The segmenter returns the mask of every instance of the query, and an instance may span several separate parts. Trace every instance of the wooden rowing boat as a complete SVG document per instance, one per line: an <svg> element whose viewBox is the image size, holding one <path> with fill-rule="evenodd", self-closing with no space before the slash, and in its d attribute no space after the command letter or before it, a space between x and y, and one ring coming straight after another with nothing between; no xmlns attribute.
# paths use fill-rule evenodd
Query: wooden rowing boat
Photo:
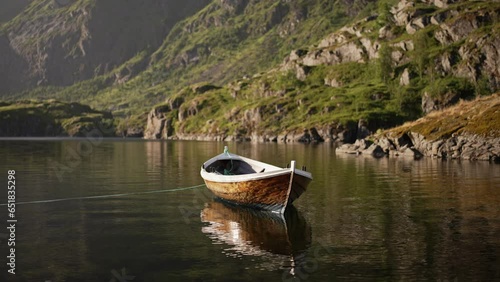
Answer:
<svg viewBox="0 0 500 282"><path fill-rule="evenodd" d="M201 168L201 175L208 189L212 191L219 198L235 203L260 209L270 210L274 212L284 213L285 209L305 191L312 178L311 173L295 168L295 161L291 161L290 167L286 168L282 168L237 155L229 153L226 146L224 152L216 156L205 162Z"/></svg>

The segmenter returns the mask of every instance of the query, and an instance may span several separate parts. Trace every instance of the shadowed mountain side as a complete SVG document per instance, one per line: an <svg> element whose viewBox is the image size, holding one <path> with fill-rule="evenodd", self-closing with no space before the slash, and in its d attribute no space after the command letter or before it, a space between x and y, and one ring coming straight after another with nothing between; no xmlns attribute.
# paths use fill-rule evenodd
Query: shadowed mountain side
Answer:
<svg viewBox="0 0 500 282"><path fill-rule="evenodd" d="M33 0L27 7L0 29L4 41L8 42L9 51L4 45L0 47L8 51L0 53L0 61L12 61L12 52L22 58L25 65L16 66L22 70L14 80L0 77L0 83L3 87L0 97L10 92L29 89L35 86L67 86L108 73L144 50L152 51L159 47L168 33L177 22L194 13L206 5L210 0L162 1L155 0L137 1L128 1L108 0L104 1L88 0L57 1L51 0ZM136 74L147 66L147 60L140 67L133 70ZM6 65L3 71L10 72L11 65ZM12 5L8 2L2 5Z"/></svg>

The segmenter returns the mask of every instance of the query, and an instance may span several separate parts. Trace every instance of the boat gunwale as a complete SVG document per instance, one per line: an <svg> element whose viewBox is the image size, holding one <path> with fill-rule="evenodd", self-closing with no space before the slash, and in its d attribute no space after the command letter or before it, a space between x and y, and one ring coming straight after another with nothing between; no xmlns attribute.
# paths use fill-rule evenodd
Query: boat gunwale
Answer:
<svg viewBox="0 0 500 282"><path fill-rule="evenodd" d="M248 181L265 179L292 173L292 168L282 168L269 164L251 159L243 157L238 155L227 153L222 153L212 158L205 162L201 168L201 174L202 178L210 181L226 183ZM243 161L251 165L256 165L268 169L272 169L274 170L263 172L258 172L246 174L234 175L227 175L217 174L206 171L206 167L217 161L222 160L232 160L230 159ZM294 169L294 173L310 179L312 180L312 174L308 172L298 169Z"/></svg>
<svg viewBox="0 0 500 282"><path fill-rule="evenodd" d="M201 176L205 179L210 181L227 183L238 182L257 180L265 179L283 175L290 174L292 170L288 169L283 169L275 171L267 172L255 173L236 175L224 175L207 172L203 167L201 171Z"/></svg>

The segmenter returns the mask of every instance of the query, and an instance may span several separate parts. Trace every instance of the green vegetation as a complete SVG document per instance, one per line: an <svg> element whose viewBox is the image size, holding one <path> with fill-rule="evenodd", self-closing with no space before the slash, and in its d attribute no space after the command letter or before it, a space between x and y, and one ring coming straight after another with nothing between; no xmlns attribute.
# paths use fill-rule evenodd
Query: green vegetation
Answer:
<svg viewBox="0 0 500 282"><path fill-rule="evenodd" d="M272 132L282 132L286 130L298 130L324 124L340 123L345 124L362 119L367 120L382 127L394 125L396 121L408 120L414 117L407 114L404 109L395 105L400 102L392 97L390 88L378 78L372 75L378 66L376 62L365 64L349 63L332 66L324 66L312 67L305 81L300 81L290 72L286 73L276 72L266 74L256 78L238 82L242 87L236 92L235 97L231 96L231 87L206 92L195 96L192 91L185 90L180 92L177 96L182 96L187 100L179 110L182 116L186 116L177 122L177 128L186 133L224 133L228 135L246 134L250 131L259 133ZM333 76L346 86L335 88L325 85L324 76Z"/></svg>
<svg viewBox="0 0 500 282"><path fill-rule="evenodd" d="M361 9L366 9L360 0L354 8L324 0L307 1L303 0L283 4L275 1L267 0L248 4L245 11L222 8L217 1L210 4L196 15L177 24L165 39L163 45L150 55L146 53L140 54L141 60L151 59L150 67L145 71L135 74L123 84L117 85L114 81L114 76L120 70L114 70L104 75L65 88L43 87L14 95L14 99L31 98L53 98L66 101L76 101L86 103L101 109L112 110L117 117L126 118L132 115L140 115L152 106L179 91L185 86L204 81L222 85L244 76L265 71L279 63L295 47L307 46L317 42L325 35L347 23L350 19L344 11L354 14ZM36 8L40 10L36 17L50 16L53 12L62 14L62 10L52 9L53 1L40 1L34 1L31 7L4 28L19 26L19 22L36 12ZM60 9L69 10L78 7L92 7L93 0L81 0ZM43 39L50 40L50 36Z"/></svg>
<svg viewBox="0 0 500 282"><path fill-rule="evenodd" d="M448 138L455 134L464 133L490 137L500 137L500 97L498 93L493 95L479 98L472 101L462 101L456 105L441 111L431 113L425 117L416 121L407 123L401 126L387 131L391 132L397 136L410 131L419 133L425 136L429 140L434 140Z"/></svg>
<svg viewBox="0 0 500 282"><path fill-rule="evenodd" d="M264 0L245 3L213 1L195 15L177 23L157 49L139 52L118 67L106 72L96 68L94 77L66 87L44 86L12 95L11 99L41 98L84 103L100 110L111 111L119 121L117 127L121 132L131 127L137 128L144 127L148 112L153 108L160 110L178 133L241 135L255 133L274 133L335 124L351 124L363 119L373 128L387 128L422 116L422 96L427 96L440 107L451 101L489 95L494 90L488 76L480 72L472 79L463 74L459 79L456 69L469 62L461 62L460 48L465 47L479 57L481 52L472 39L485 39L499 35L497 19L485 17L480 26L462 39L446 44L440 43L436 35L439 25L431 24L418 28L411 34L406 33L405 26L396 26L390 7L400 2L396 0L371 1L367 0L338 1L318 0L275 1ZM361 60L310 64L297 63L296 68L281 69L284 59L292 50L301 48L304 53L323 52L339 53L336 43L323 49L317 44L328 35L346 25L355 31L342 31L343 40L362 49ZM25 12L2 27L3 32L17 27L26 16L43 19L48 15L64 17L65 13L80 15L81 9L92 9L95 2L91 0L79 0L68 6L54 9L54 2L38 0L32 2ZM475 12L492 9L500 9L500 4L485 5L481 2L463 1L442 9L420 2L407 9L429 17L457 10L466 17L473 17ZM57 120L63 127L94 122L91 115ZM40 33L44 38L33 38L20 43L32 46L48 42L53 38L51 34ZM78 52L78 42L69 36L67 44L75 57ZM462 17L450 12L446 23L451 25ZM381 38L379 32L382 27L390 34L385 38ZM362 39L368 40L376 54L370 54L369 47ZM447 60L454 70L445 69L442 62ZM408 74L408 81L403 84L400 80L403 74ZM171 101L182 100L182 104L172 107ZM77 18L83 27L86 17ZM406 41L411 43L411 47L400 47Z"/></svg>
<svg viewBox="0 0 500 282"><path fill-rule="evenodd" d="M13 103L0 102L0 136L85 136L90 133L95 129L99 130L99 134L103 136L114 136L115 134L113 119L110 113L92 110L90 107L77 103L65 103L54 100L37 101L35 100L26 100Z"/></svg>

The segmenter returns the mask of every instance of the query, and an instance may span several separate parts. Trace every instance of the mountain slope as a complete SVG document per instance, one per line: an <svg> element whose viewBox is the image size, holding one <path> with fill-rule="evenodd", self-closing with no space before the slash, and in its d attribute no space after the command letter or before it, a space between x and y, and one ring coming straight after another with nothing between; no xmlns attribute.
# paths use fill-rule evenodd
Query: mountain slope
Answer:
<svg viewBox="0 0 500 282"><path fill-rule="evenodd" d="M104 1L88 0L33 0L22 12L1 27L0 40L0 61L2 65L0 76L0 95L4 96L8 93L31 88L35 86L68 86L80 81L108 73L143 50L154 50L162 43L163 39L177 22L194 13L208 3L208 0L166 1L151 0L141 1L128 1L108 0ZM16 73L15 78L2 79L12 72ZM143 70L147 62L141 66Z"/></svg>
<svg viewBox="0 0 500 282"><path fill-rule="evenodd" d="M232 1L214 0L193 16L178 23L164 39L159 47L152 46L142 52L138 51L127 58L123 64L115 67L110 62L107 67L101 64L85 69L96 71L88 81L79 79L72 86L61 88L62 79L57 83L42 80L41 86L32 90L15 94L13 98L55 98L60 100L85 102L93 106L113 111L115 115L124 117L132 114L138 114L186 86L201 81L206 81L220 85L241 76L267 70L278 62L294 46L298 47L311 44L319 39L326 33L334 30L365 9L366 5L375 2L374 0L352 0L335 2L324 0L307 1L303 0L285 1L268 0L262 1L238 0ZM89 0L74 3L70 7L74 9L82 9ZM92 55L89 50L84 57L92 58L96 57L95 62L102 61L101 57ZM92 10L94 14L105 8L97 7L91 0ZM112 28L109 33L111 38L119 37ZM63 70L61 76L69 75L74 72ZM145 17L139 8L137 14L137 18ZM94 36L85 41L92 45ZM69 63L68 66L79 66L79 63ZM107 46L101 46L98 50L103 50ZM158 3L162 1L149 0Z"/></svg>
<svg viewBox="0 0 500 282"><path fill-rule="evenodd" d="M111 111L120 124L120 131L144 131L149 110L146 132L147 138L178 138L294 140L330 140L351 141L379 128L393 126L464 99L488 94L499 89L499 26L500 2L493 1L427 0L423 1L391 0L287 0L217 0L201 2L192 8L187 0L177 6L171 1L148 0L143 4L88 0L68 1L66 6L47 0L34 0L20 15L3 25L0 46L0 63L10 67L0 69L0 77L10 89L9 99L33 98L83 102L101 110ZM173 6L181 11L174 19L168 16Z"/></svg>
<svg viewBox="0 0 500 282"><path fill-rule="evenodd" d="M500 42L499 25L500 3L487 1L427 1L430 3L417 3L413 1L401 1L392 6L380 1L377 12L362 20L346 26L326 37L317 44L308 48L292 51L278 67L263 74L234 81L222 87L206 91L196 91L201 87L183 90L150 112L146 138L242 139L287 141L292 140L338 140L344 142L352 142L380 128L385 128L418 118L423 114L446 107L462 99L468 99L498 90L500 62L498 46Z"/></svg>

